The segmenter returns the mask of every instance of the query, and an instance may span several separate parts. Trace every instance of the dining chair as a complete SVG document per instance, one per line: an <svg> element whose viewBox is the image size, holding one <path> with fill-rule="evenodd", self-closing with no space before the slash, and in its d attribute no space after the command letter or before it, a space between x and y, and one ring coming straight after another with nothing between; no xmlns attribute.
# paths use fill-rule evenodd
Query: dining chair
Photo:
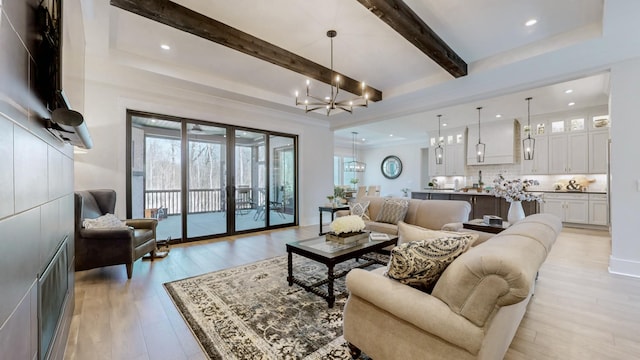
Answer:
<svg viewBox="0 0 640 360"><path fill-rule="evenodd" d="M355 199L357 201L363 197L367 195L367 187L365 186L359 186L356 194Z"/></svg>
<svg viewBox="0 0 640 360"><path fill-rule="evenodd" d="M367 196L380 196L380 186L378 185L370 185L368 188L367 192Z"/></svg>

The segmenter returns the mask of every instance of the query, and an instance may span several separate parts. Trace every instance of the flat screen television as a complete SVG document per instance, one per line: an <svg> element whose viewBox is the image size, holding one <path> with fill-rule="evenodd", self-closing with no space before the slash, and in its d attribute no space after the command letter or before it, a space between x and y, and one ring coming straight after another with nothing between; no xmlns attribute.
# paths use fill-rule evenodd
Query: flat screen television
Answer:
<svg viewBox="0 0 640 360"><path fill-rule="evenodd" d="M34 86L38 96L45 106L50 112L61 107L69 108L61 94L61 47L62 31L61 0L43 0L38 7L36 11L36 17L37 35L33 50L35 62Z"/></svg>

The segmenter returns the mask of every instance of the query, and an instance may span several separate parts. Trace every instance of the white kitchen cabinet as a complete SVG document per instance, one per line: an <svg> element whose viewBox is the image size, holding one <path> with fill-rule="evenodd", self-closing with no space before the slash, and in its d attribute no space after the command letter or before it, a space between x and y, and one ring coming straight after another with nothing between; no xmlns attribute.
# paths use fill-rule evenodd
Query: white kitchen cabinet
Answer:
<svg viewBox="0 0 640 360"><path fill-rule="evenodd" d="M445 168L445 176L465 176L465 151L464 144L455 144L457 145L446 146L445 149L446 157L444 162Z"/></svg>
<svg viewBox="0 0 640 360"><path fill-rule="evenodd" d="M443 164L436 164L435 159L435 149L437 146L438 140L434 137L430 139L429 170L429 176L465 176L465 159L466 155L465 148L467 130L465 126L464 128L452 129L444 133L440 140L443 146Z"/></svg>
<svg viewBox="0 0 640 360"><path fill-rule="evenodd" d="M589 145L587 132L579 132L577 133L565 133L549 136L548 152L549 160L549 174L559 174L572 173L579 174L588 172Z"/></svg>
<svg viewBox="0 0 640 360"><path fill-rule="evenodd" d="M597 131L589 133L589 167L588 172L594 174L602 174L607 173L608 165L608 151L609 131Z"/></svg>
<svg viewBox="0 0 640 360"><path fill-rule="evenodd" d="M531 137L535 139L535 143L534 156L532 160L526 160L522 159L522 173L527 175L544 174L548 174L549 170L549 151L548 146L549 140L547 136L538 136L536 137Z"/></svg>
<svg viewBox="0 0 640 360"><path fill-rule="evenodd" d="M589 201L588 194L576 193L544 193L544 201L541 207L541 213L550 213L556 215L564 222L585 224L589 224Z"/></svg>
<svg viewBox="0 0 640 360"><path fill-rule="evenodd" d="M589 194L589 224L596 225L608 225L608 207L607 194Z"/></svg>
<svg viewBox="0 0 640 360"><path fill-rule="evenodd" d="M564 221L565 215L565 210L564 201L560 199L554 199L548 198L545 193L544 201L541 205L541 213L547 213L555 215Z"/></svg>

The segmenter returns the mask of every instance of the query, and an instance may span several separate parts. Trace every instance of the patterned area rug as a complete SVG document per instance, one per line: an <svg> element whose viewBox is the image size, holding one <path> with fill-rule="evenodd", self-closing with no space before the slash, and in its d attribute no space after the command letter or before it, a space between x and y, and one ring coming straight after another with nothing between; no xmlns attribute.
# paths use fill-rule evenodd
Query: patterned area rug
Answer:
<svg viewBox="0 0 640 360"><path fill-rule="evenodd" d="M306 291L297 285L287 286L287 256L282 256L250 264L164 284L167 291L198 340L207 355L213 359L351 359L345 342L342 336L342 312L347 296L344 277L335 281L336 303L332 309L328 308L326 300ZM326 266L294 254L294 276L312 283L326 278ZM356 263L352 260L336 266L335 272L354 267ZM368 256L377 256L384 260L386 255L372 254ZM365 269L373 269L381 265L373 265Z"/></svg>

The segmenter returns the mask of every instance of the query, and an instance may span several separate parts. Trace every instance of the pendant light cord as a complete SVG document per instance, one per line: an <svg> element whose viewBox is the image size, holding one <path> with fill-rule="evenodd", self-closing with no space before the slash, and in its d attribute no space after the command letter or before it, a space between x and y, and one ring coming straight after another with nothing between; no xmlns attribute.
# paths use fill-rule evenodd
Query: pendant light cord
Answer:
<svg viewBox="0 0 640 360"><path fill-rule="evenodd" d="M478 112L478 144L482 143L481 142L480 127L480 111L482 108L483 107L479 107L477 108Z"/></svg>
<svg viewBox="0 0 640 360"><path fill-rule="evenodd" d="M528 106L528 129L529 129L528 133L528 137L529 139L532 131L532 130L530 126L530 101L532 98L533 97L529 97L524 100L527 100Z"/></svg>

